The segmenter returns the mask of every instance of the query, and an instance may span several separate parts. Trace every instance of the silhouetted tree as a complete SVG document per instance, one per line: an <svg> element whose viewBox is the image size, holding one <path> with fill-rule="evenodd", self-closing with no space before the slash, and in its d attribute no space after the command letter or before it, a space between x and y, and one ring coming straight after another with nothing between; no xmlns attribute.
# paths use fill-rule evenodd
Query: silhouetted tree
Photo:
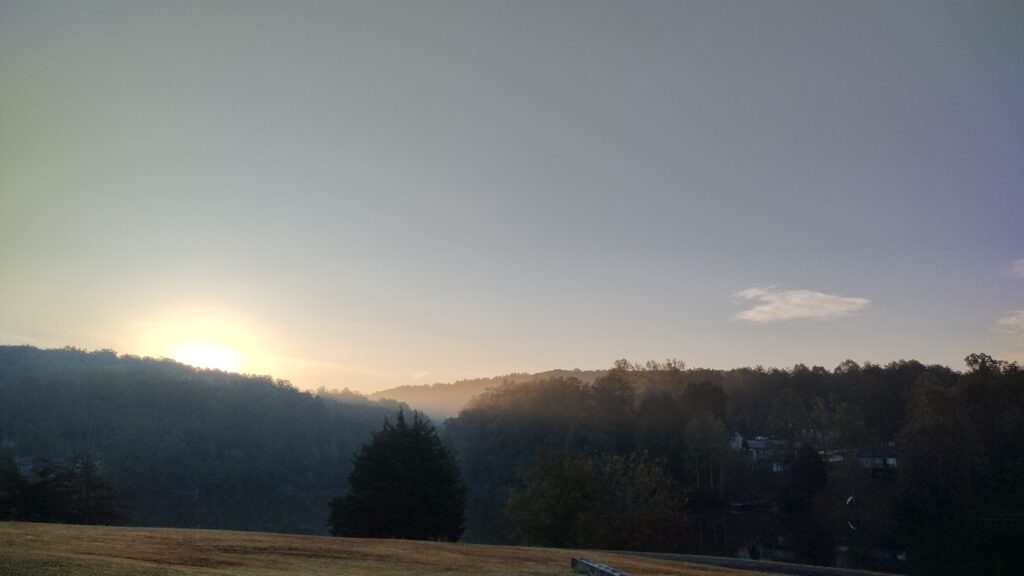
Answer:
<svg viewBox="0 0 1024 576"><path fill-rule="evenodd" d="M330 502L329 530L333 535L344 536L457 541L463 532L465 491L455 460L429 421L414 412L412 425L407 423L403 411L399 411L395 426L387 422L359 452L354 459L352 471L348 478L349 491Z"/></svg>
<svg viewBox="0 0 1024 576"><path fill-rule="evenodd" d="M71 482L66 493L67 500L66 517L67 521L78 524L117 524L123 520L121 512L124 506L118 493L113 485L100 474L97 464L88 454L83 454L76 459L69 470Z"/></svg>
<svg viewBox="0 0 1024 576"><path fill-rule="evenodd" d="M20 497L23 489L24 481L13 458L6 456L0 458L0 520L16 520L18 516L18 508L20 504Z"/></svg>
<svg viewBox="0 0 1024 576"><path fill-rule="evenodd" d="M75 524L116 524L124 520L120 512L124 507L118 494L111 483L100 475L97 465L86 453L76 459L71 466L56 465L45 460L37 461L33 472L27 477L22 475L11 458L0 459L0 519L39 522L55 522Z"/></svg>
<svg viewBox="0 0 1024 576"><path fill-rule="evenodd" d="M794 513L806 512L810 500L818 490L826 485L828 478L827 466L819 455L811 446L804 444L797 450L790 463L789 476L784 496L783 504L787 512Z"/></svg>

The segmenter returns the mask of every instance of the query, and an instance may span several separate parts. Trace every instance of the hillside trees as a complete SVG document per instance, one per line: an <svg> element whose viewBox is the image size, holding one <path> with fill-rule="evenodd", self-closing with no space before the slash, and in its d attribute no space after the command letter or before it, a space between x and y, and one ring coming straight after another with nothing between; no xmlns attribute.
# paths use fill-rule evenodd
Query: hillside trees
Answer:
<svg viewBox="0 0 1024 576"><path fill-rule="evenodd" d="M364 445L355 457L352 471L348 478L349 492L330 501L329 529L333 535L340 536L458 541L464 528L464 511L465 491L456 462L429 421L414 412L412 425L406 422L404 412L400 411L393 426L386 420L382 429L374 434L371 441Z"/></svg>
<svg viewBox="0 0 1024 576"><path fill-rule="evenodd" d="M594 475L594 462L586 457L565 453L542 453L523 475L524 487L520 490L511 490L506 511L518 539L525 544L557 547L580 546L588 539L587 529L594 519L601 497Z"/></svg>
<svg viewBox="0 0 1024 576"><path fill-rule="evenodd" d="M960 467L972 479L970 493L988 495L1008 504L1021 501L1022 451L1015 429L1024 419L1019 368L979 356L969 359L970 372L961 375L947 368L903 360L883 366L845 361L832 372L798 365L791 370L748 368L725 371L683 369L679 366L644 366L620 362L591 385L569 377L493 389L446 423L446 432L459 458L468 483L467 540L505 542L524 539L523 519L502 514L524 511L527 505L507 506L507 493L527 494L527 483L542 492L585 467L580 461L541 462L541 454L573 454L584 462L643 453L660 464L692 509L712 507L727 501L758 502L802 511L822 494L849 489L838 504L818 501L814 506L840 506L856 489L865 473L857 456L884 448L901 451L898 475L920 490L925 490L936 465ZM790 471L766 476L748 467L749 454L734 455L727 442L732 431L741 431L748 438L776 433L793 441ZM920 400L925 382L932 382L944 394L956 394L951 405ZM821 490L822 471L831 466L844 485ZM957 424L959 432L939 429L961 412L971 425ZM826 466L816 453L843 460ZM805 441L813 446L797 454L794 448ZM572 499L549 499L567 507ZM539 481L542 470L548 470L550 479ZM939 484L953 482L953 478L940 479ZM980 460L971 446L980 447Z"/></svg>
<svg viewBox="0 0 1024 576"><path fill-rule="evenodd" d="M98 464L87 454L81 454L69 465L58 465L43 460L36 463L28 476L22 474L11 457L0 459L0 520L39 522L53 522L79 524L117 524L122 522L124 507L120 495L111 483L100 474Z"/></svg>
<svg viewBox="0 0 1024 576"><path fill-rule="evenodd" d="M1024 421L1024 374L1016 364L996 361L984 354L973 354L965 359L971 370L952 383L927 372L917 379L909 405L909 412L901 435L903 451L899 480L900 494L899 501L900 521L918 553L912 556L912 570L930 574L1017 574L1024 555L1019 545L1023 530L1019 523L1003 523L999 520L1024 515L1023 447L1018 432Z"/></svg>
<svg viewBox="0 0 1024 576"><path fill-rule="evenodd" d="M815 449L806 444L802 444L791 458L788 480L783 495L783 506L786 512L793 514L798 513L806 513L809 503L815 492L826 485L828 478L828 471L824 462Z"/></svg>
<svg viewBox="0 0 1024 576"><path fill-rule="evenodd" d="M69 463L84 452L101 464L101 475L116 486L123 499L125 521L141 525L255 530L323 534L326 514L324 503L337 493L337 480L350 472L352 456L388 414L398 411L397 403L340 401L299 391L287 383L262 376L248 376L192 368L172 361L117 355L109 351L89 352L74 349L42 350L25 346L0 346L0 456L11 456L24 471L43 458L52 463Z"/></svg>
<svg viewBox="0 0 1024 576"><path fill-rule="evenodd" d="M687 540L668 523L636 520L671 505L636 513L616 503L644 501L641 479L670 480L694 522L727 501L806 513L810 525L827 516L847 531L848 496L856 495L860 534L885 534L897 503L913 534L942 529L948 532L935 558L966 541L952 531L956 518L1019 518L1024 510L1024 451L1019 432L1024 424L1024 374L1017 365L972 354L965 373L905 360L883 366L845 362L830 373L821 368L708 370L684 368L679 364L639 366L621 362L592 382L568 375L493 388L444 425L444 438L457 456L466 487L464 540L480 542L611 542L613 536L574 526L580 519L609 518L639 534L650 525L676 540L659 543L651 534L614 545L678 550ZM324 532L327 501L339 493L338 481L352 470L352 456L389 415L391 428L416 428L415 417L405 412L402 425L393 418L399 406L368 402L353 393L310 395L274 379L192 369L173 362L78 351L0 347L0 457L0 476L16 479L0 485L0 515L11 517L24 482L38 480L25 470L39 458L66 463L87 451L103 464L97 470L119 488L133 524L306 532ZM749 440L774 430L814 447L790 458L788 471L771 472L750 465L751 452L734 453L726 441L737 430ZM881 475L866 467L861 457L883 450L899 462ZM345 533L343 498L339 498L337 533ZM821 471L831 468L825 488L820 488Z"/></svg>
<svg viewBox="0 0 1024 576"><path fill-rule="evenodd" d="M909 404L910 408L902 434L905 464L900 474L904 503L916 510L931 515L940 512L955 514L966 511L976 514L999 514L1008 509L1024 510L1024 490L1021 483L1024 458L1024 446L1019 437L1020 426L1024 420L1024 373L1017 364L996 361L984 354L972 354L965 359L971 370L952 385L927 373L919 377Z"/></svg>
<svg viewBox="0 0 1024 576"><path fill-rule="evenodd" d="M458 457L468 490L466 506L467 528L465 539L472 541L507 542L513 540L513 533L503 513L509 488L520 485L519 472L532 465L537 454L544 451L582 451L595 444L602 435L596 426L587 426L589 399L588 387L579 379L559 377L539 382L495 388L480 396L456 418L446 421L446 432Z"/></svg>
<svg viewBox="0 0 1024 576"><path fill-rule="evenodd" d="M808 416L804 402L798 393L792 388L787 388L780 393L772 403L770 419L771 428L773 433L790 441L797 441L807 426Z"/></svg>
<svg viewBox="0 0 1024 576"><path fill-rule="evenodd" d="M698 496L705 496L705 491L713 496L717 490L719 496L724 496L724 462L728 455L729 432L723 422L709 413L703 413L689 421L686 430L686 442L687 452L693 467L695 488Z"/></svg>
<svg viewBox="0 0 1024 576"><path fill-rule="evenodd" d="M591 456L567 453L542 453L524 475L522 489L511 491L507 506L507 514L520 541L530 545L608 549L653 550L663 549L675 535L682 516L681 500L677 484L658 463L641 454L626 456Z"/></svg>
<svg viewBox="0 0 1024 576"><path fill-rule="evenodd" d="M589 462L640 455L657 462L662 473L673 482L679 493L706 499L721 499L729 432L719 416L726 413L725 396L720 385L702 371L691 377L676 364L645 367L621 362L590 386L574 378L560 378L491 390L445 426L459 457L469 486L467 513L469 541L510 541L524 538L523 517L509 518L500 511L523 512L525 504L507 509L506 496L512 488L522 495L527 481L535 482L537 491L559 478L578 472L579 461L561 462L557 465L538 461L543 453L575 454ZM554 504L553 513L572 501L549 499ZM539 480L544 469L551 473L550 480ZM539 498L530 501L532 507L544 500Z"/></svg>

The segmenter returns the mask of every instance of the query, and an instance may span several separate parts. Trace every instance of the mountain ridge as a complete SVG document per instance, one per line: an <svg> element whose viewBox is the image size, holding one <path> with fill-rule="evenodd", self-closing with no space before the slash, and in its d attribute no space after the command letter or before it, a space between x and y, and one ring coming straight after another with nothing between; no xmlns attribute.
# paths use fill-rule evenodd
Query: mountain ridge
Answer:
<svg viewBox="0 0 1024 576"><path fill-rule="evenodd" d="M416 385L404 385L375 392L367 396L371 401L392 400L406 404L412 408L425 413L432 418L440 420L456 416L475 397L490 389L508 384L515 385L528 383L550 378L567 377L574 377L586 383L591 383L605 374L607 370L555 369L532 374L515 372L498 376L459 380L452 383L439 383Z"/></svg>

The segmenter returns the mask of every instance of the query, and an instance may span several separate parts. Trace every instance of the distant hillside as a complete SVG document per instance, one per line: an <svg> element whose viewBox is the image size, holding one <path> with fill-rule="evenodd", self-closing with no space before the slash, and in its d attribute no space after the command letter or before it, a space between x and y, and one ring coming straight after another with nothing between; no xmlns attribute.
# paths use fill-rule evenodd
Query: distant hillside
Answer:
<svg viewBox="0 0 1024 576"><path fill-rule="evenodd" d="M398 408L398 403L370 401L356 395L335 394L315 395L270 378L196 369L170 360L120 356L109 350L88 352L71 348L43 350L27 346L0 346L0 463L14 464L29 477L44 466L43 460L62 463L86 453L98 464L99 474L113 482L127 504L126 516L130 523L142 525L324 533L329 500L343 491L354 453Z"/></svg>
<svg viewBox="0 0 1024 576"><path fill-rule="evenodd" d="M488 389L506 384L523 384L549 378L564 377L574 377L586 383L590 383L605 374L607 370L565 370L557 369L534 374L514 373L495 377L461 380L454 383L442 383L402 386L377 392L370 395L370 399L377 400L389 399L407 404L411 407L421 411L438 420L456 416L463 407L473 398L481 394Z"/></svg>

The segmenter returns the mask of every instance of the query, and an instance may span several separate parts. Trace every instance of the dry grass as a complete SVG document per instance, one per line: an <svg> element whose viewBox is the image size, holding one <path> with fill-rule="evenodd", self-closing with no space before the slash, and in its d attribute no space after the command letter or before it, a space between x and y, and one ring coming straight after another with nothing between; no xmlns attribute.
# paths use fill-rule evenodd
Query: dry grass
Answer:
<svg viewBox="0 0 1024 576"><path fill-rule="evenodd" d="M567 550L387 540L351 539L260 533L199 530L81 526L0 522L0 575L53 576L66 574L123 576L128 575L162 576L237 575L270 576L287 574L369 576L414 575L569 575L569 557L582 553ZM590 552L581 554L636 575L711 576L748 575L753 573L622 555Z"/></svg>

